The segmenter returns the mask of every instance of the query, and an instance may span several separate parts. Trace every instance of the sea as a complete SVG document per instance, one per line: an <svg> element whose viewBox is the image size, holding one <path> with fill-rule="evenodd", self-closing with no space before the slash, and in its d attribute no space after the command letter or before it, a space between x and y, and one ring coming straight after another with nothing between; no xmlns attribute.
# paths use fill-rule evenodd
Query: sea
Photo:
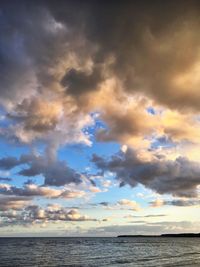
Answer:
<svg viewBox="0 0 200 267"><path fill-rule="evenodd" d="M101 267L105 266L110 267L161 267L173 267L177 266L182 267L200 267L200 238L163 238L158 237L142 238L138 237L132 238L101 238L60 238L62 237L56 238L44 237L46 238L0 238L0 266L8 267L30 267L68 266L75 267Z"/></svg>

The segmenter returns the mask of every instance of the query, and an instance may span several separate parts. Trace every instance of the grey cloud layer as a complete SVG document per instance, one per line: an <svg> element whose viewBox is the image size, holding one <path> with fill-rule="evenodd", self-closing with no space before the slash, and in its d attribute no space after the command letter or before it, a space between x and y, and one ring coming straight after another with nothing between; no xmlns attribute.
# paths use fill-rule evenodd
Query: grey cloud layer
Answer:
<svg viewBox="0 0 200 267"><path fill-rule="evenodd" d="M44 183L45 185L58 186L62 186L66 184L72 183L76 183L77 184L81 183L81 174L78 173L74 170L67 166L66 162L62 161L48 159L47 157L32 155L20 155L22 156L18 159L13 157L8 157L0 159L0 168L4 169L9 170L17 166L24 164L28 165L28 168L26 167L19 171L19 174L23 176L31 177L42 174L45 178Z"/></svg>
<svg viewBox="0 0 200 267"><path fill-rule="evenodd" d="M24 184L24 186L22 187L18 187L6 184L0 184L0 194L3 195L30 197L30 198L37 197L56 198L62 198L66 199L82 197L85 193L82 191L66 189L67 188L61 189L55 189L48 187L44 186L40 186L33 183L27 183L29 184Z"/></svg>
<svg viewBox="0 0 200 267"><path fill-rule="evenodd" d="M121 185L129 184L130 186L134 187L138 184L141 184L161 194L171 194L175 196L186 197L193 197L197 196L197 187L200 183L200 168L199 163L194 162L190 161L186 158L179 157L175 161L162 159L161 160L155 159L151 161L144 161L140 159L137 155L132 149L129 149L125 152L120 152L108 159L105 159L94 154L92 160L98 168L104 171L109 171L115 173L118 180L120 181Z"/></svg>
<svg viewBox="0 0 200 267"><path fill-rule="evenodd" d="M175 206L182 207L199 206L200 204L200 200L198 199L174 199L172 200L157 200L150 202L151 206L156 207L162 206L165 205Z"/></svg>
<svg viewBox="0 0 200 267"><path fill-rule="evenodd" d="M29 204L31 200L29 197L21 196L1 196L0 199L0 211L16 210L20 210Z"/></svg>

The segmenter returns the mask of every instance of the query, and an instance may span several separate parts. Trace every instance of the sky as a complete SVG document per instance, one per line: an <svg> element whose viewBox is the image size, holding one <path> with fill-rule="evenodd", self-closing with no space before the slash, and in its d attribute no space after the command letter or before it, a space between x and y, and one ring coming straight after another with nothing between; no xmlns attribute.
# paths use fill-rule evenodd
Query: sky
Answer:
<svg viewBox="0 0 200 267"><path fill-rule="evenodd" d="M148 1L61 0L57 1L4 1L0 1L0 236L115 236L121 234L152 234L194 232L200 232L200 89L200 2L195 0L169 1L156 0Z"/></svg>

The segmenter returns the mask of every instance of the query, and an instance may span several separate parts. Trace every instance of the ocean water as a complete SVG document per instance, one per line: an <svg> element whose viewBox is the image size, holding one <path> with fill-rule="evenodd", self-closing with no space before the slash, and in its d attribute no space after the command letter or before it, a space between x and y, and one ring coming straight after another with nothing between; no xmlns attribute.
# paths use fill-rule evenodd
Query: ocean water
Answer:
<svg viewBox="0 0 200 267"><path fill-rule="evenodd" d="M137 267L155 267L159 266L172 267L176 266L183 267L200 267L200 238L116 238L0 238L0 266L7 267L7 266L14 267L23 266L30 267L34 266L47 267L52 266L95 267L101 267L105 266L110 267L128 267L132 266Z"/></svg>

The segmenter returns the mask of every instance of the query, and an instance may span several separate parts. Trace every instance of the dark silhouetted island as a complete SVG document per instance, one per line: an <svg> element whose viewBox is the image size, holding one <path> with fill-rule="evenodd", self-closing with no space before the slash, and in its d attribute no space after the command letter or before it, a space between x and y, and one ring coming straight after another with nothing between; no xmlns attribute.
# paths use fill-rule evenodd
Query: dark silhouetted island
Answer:
<svg viewBox="0 0 200 267"><path fill-rule="evenodd" d="M171 237L175 238L180 237L200 237L200 233L181 233L177 234L169 234L153 235L119 235L116 237L123 238L128 238L126 237L130 238L139 237L145 237L143 238L150 237Z"/></svg>

